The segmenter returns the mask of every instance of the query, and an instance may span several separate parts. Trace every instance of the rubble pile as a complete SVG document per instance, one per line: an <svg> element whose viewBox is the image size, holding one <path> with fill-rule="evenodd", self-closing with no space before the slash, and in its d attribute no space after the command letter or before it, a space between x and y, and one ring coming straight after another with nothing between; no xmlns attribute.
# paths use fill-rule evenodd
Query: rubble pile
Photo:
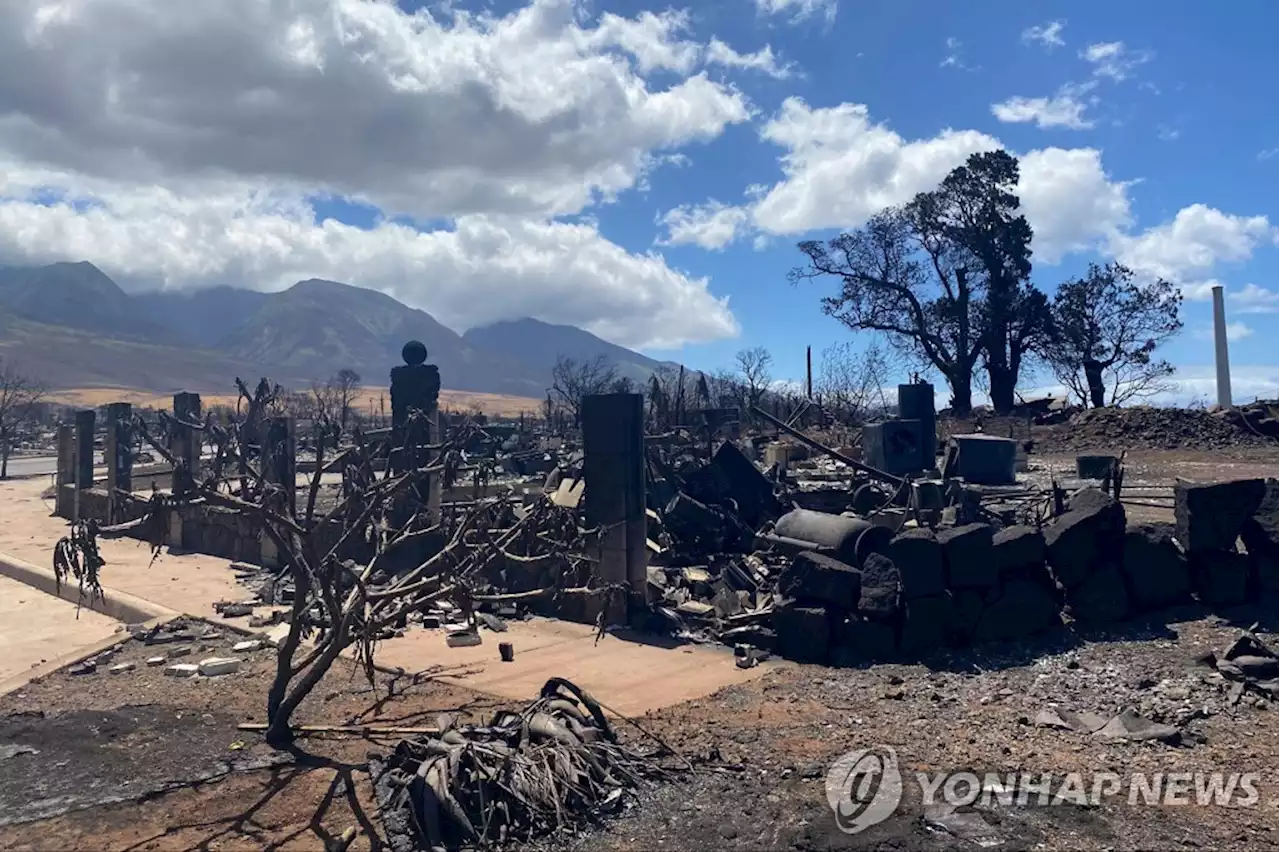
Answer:
<svg viewBox="0 0 1280 852"><path fill-rule="evenodd" d="M1111 407L1080 410L1065 423L1054 427L1051 442L1056 447L1071 449L1123 446L1134 449L1221 449L1248 445L1259 446L1274 445L1277 439L1277 422L1273 403L1259 401L1245 406L1214 411L1140 406L1120 408Z"/></svg>
<svg viewBox="0 0 1280 852"><path fill-rule="evenodd" d="M371 755L370 768L383 827L392 852L432 849L485 848L542 837L620 808L626 795L646 781L667 773L652 757L640 754L620 744L600 705L587 693L565 679L548 680L539 697L519 712L500 711L488 725L457 726L443 718L437 733L400 741L390 756Z"/></svg>

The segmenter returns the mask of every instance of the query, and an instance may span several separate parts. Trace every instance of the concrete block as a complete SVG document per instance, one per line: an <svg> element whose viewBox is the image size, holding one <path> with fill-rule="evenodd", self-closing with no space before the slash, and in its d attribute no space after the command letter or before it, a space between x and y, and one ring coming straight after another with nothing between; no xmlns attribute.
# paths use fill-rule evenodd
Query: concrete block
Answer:
<svg viewBox="0 0 1280 852"><path fill-rule="evenodd" d="M112 674L119 674L135 670L136 664L132 662L128 662L119 664L111 666L107 671Z"/></svg>
<svg viewBox="0 0 1280 852"><path fill-rule="evenodd" d="M1198 483L1179 479L1174 486L1175 505L1174 510L1178 541L1188 553L1204 550L1233 550L1247 520L1253 517L1261 505L1267 489L1264 479L1249 479L1218 483Z"/></svg>
<svg viewBox="0 0 1280 852"><path fill-rule="evenodd" d="M1248 556L1237 551L1199 551L1191 554L1189 559L1193 586L1202 603L1211 606L1231 606L1243 603L1247 598L1250 563Z"/></svg>
<svg viewBox="0 0 1280 852"><path fill-rule="evenodd" d="M985 589L998 584L998 572L993 556L993 527L978 522L939 531L937 538L942 549L948 587L953 590L965 588Z"/></svg>
<svg viewBox="0 0 1280 852"><path fill-rule="evenodd" d="M289 634L290 624L279 624L273 626L266 634L266 643L272 647L279 647L285 640Z"/></svg>
<svg viewBox="0 0 1280 852"><path fill-rule="evenodd" d="M1081 583L1067 592L1067 612L1079 622L1100 624L1120 621L1128 615L1130 609L1129 598L1123 576L1117 567L1109 565L1098 568Z"/></svg>
<svg viewBox="0 0 1280 852"><path fill-rule="evenodd" d="M262 640L247 640L236 643L233 647L233 652L240 653L250 653L258 650L262 648L263 644Z"/></svg>
<svg viewBox="0 0 1280 852"><path fill-rule="evenodd" d="M945 593L915 598L905 602L900 644L904 654L921 655L942 647L948 639L949 627L953 617L953 604L950 594Z"/></svg>
<svg viewBox="0 0 1280 852"><path fill-rule="evenodd" d="M156 667L164 665L168 658L164 656L154 656L146 659L146 665L149 667Z"/></svg>
<svg viewBox="0 0 1280 852"><path fill-rule="evenodd" d="M954 450L955 474L970 484L997 485L1013 484L1016 480L1014 470L1018 443L1012 439L981 434L953 435L949 440Z"/></svg>
<svg viewBox="0 0 1280 852"><path fill-rule="evenodd" d="M481 637L478 631L466 629L449 632L446 638L447 645L450 647L471 647L480 645L482 641Z"/></svg>
<svg viewBox="0 0 1280 852"><path fill-rule="evenodd" d="M1044 530L1047 560L1056 578L1066 589L1082 583L1098 564L1118 564L1122 559L1125 522L1125 513L1122 505L1108 498L1106 503L1085 508L1073 508L1048 524Z"/></svg>
<svg viewBox="0 0 1280 852"><path fill-rule="evenodd" d="M1058 604L1044 585L1026 580L1016 579L1007 583L1000 597L984 609L977 625L974 637L979 641L994 641L1021 638L1061 624Z"/></svg>
<svg viewBox="0 0 1280 852"><path fill-rule="evenodd" d="M895 630L892 625L877 621L872 621L857 617L851 617L838 627L830 653L830 663L835 666L848 667L894 659L897 655Z"/></svg>
<svg viewBox="0 0 1280 852"><path fill-rule="evenodd" d="M859 613L873 619L890 619L897 610L901 583L899 570L891 559L878 553L872 553L865 558L862 567L862 588L857 609Z"/></svg>
<svg viewBox="0 0 1280 852"><path fill-rule="evenodd" d="M1191 584L1187 559L1173 540L1173 526L1164 524L1134 524L1125 529L1124 554L1122 566L1134 609L1139 610L1158 609L1189 598Z"/></svg>
<svg viewBox="0 0 1280 852"><path fill-rule="evenodd" d="M199 672L199 666L187 663L180 663L167 666L164 670L164 675L169 676L183 678L193 676Z"/></svg>
<svg viewBox="0 0 1280 852"><path fill-rule="evenodd" d="M1045 545L1043 533L1034 527L1023 525L1007 526L994 534L992 541L992 557L997 573L1003 581L1016 578L1029 579L1035 578L1049 581L1049 576L1045 568Z"/></svg>
<svg viewBox="0 0 1280 852"><path fill-rule="evenodd" d="M830 605L848 611L853 610L857 605L861 590L861 576L856 569L834 558L811 552L802 552L796 556L780 575L778 585L779 591L783 596L801 601Z"/></svg>
<svg viewBox="0 0 1280 852"><path fill-rule="evenodd" d="M925 454L921 435L923 426L919 420L893 420L864 426L862 433L862 457L871 466L892 474L913 473L922 469L922 460Z"/></svg>
<svg viewBox="0 0 1280 852"><path fill-rule="evenodd" d="M832 636L832 618L824 606L806 606L794 601L785 601L774 605L773 624L776 635L776 650L783 657L800 662L823 663L827 662Z"/></svg>
<svg viewBox="0 0 1280 852"><path fill-rule="evenodd" d="M908 601L914 598L941 594L945 589L945 576L942 546L930 529L912 529L897 535L890 543L887 554L898 568L902 589L902 597Z"/></svg>
<svg viewBox="0 0 1280 852"><path fill-rule="evenodd" d="M229 674L238 671L242 660L234 658L208 657L200 662L198 668L200 674L207 677Z"/></svg>

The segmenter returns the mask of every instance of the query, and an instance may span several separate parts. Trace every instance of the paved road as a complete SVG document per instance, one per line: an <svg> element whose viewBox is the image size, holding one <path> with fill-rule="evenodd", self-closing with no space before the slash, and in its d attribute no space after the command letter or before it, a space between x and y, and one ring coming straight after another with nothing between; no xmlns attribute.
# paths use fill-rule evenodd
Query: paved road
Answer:
<svg viewBox="0 0 1280 852"><path fill-rule="evenodd" d="M22 457L11 457L8 464L8 474L12 477L18 477L44 475L52 475L56 473L56 456L24 456ZM95 453L95 466L103 465L103 459L101 453Z"/></svg>

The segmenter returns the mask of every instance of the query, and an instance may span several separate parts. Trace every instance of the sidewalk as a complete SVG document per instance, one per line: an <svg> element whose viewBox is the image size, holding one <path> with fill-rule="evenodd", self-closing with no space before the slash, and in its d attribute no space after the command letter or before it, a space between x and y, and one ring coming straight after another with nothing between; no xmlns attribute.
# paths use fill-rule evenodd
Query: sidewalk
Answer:
<svg viewBox="0 0 1280 852"><path fill-rule="evenodd" d="M751 681L778 663L747 670L738 669L728 648L685 645L669 647L607 635L596 644L594 627L549 619L510 623L507 633L483 632L483 645L469 648L448 648L443 630L410 629L405 636L378 643L377 660L380 665L415 672L437 665L465 664L471 673L456 678L459 683L492 695L521 700L528 700L550 676L566 677L596 694L599 699L624 714L638 714L706 696L726 686ZM102 585L176 612L221 620L212 607L216 601L246 599L250 593L235 581L227 560L199 554L172 555L163 550L152 566L147 545L128 539L101 542L101 551L107 563L102 572ZM43 482L0 482L0 561L6 554L48 571L55 542L66 533L66 522L51 515L53 502L40 499ZM514 644L515 661L502 664L497 647L500 640ZM244 628L247 617L230 621Z"/></svg>

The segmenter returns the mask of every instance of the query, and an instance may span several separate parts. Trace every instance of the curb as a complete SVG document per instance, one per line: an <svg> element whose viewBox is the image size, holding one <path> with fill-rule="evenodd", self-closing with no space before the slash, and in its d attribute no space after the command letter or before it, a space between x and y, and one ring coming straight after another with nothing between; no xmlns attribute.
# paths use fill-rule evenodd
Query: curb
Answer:
<svg viewBox="0 0 1280 852"><path fill-rule="evenodd" d="M103 587L103 598L80 597L78 588L70 583L63 583L60 589L53 570L42 568L7 554L0 553L0 575L18 581L48 594L79 605L125 623L138 623L175 617L180 613L128 593Z"/></svg>

